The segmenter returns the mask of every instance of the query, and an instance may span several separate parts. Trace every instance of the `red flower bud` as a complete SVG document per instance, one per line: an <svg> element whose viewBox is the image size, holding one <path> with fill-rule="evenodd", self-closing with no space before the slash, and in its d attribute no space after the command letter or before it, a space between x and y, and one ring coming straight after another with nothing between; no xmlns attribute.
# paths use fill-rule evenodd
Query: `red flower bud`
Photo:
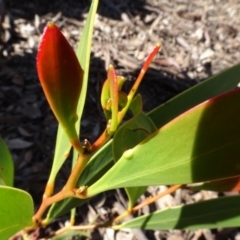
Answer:
<svg viewBox="0 0 240 240"><path fill-rule="evenodd" d="M77 120L77 106L81 90L83 78L83 71L76 56L74 51L59 29L53 22L49 22L43 34L39 49L37 56L37 69L39 78L43 89L50 106L56 117L68 136L73 145L80 145L76 142L79 142L77 133L75 128L75 124Z"/></svg>

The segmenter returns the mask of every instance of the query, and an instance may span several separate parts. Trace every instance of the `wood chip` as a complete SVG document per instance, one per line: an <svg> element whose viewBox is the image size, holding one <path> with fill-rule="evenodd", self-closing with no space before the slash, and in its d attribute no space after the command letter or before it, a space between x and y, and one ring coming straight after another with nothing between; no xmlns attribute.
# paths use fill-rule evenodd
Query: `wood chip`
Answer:
<svg viewBox="0 0 240 240"><path fill-rule="evenodd" d="M7 144L10 149L24 149L29 147L32 146L33 143L28 141L23 140L19 138L13 138L15 139L11 139L7 141Z"/></svg>

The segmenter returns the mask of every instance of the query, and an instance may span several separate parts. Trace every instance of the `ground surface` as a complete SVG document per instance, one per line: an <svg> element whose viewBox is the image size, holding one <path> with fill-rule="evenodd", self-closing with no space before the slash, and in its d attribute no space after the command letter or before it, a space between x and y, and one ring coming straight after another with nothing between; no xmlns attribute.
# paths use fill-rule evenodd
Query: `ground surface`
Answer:
<svg viewBox="0 0 240 240"><path fill-rule="evenodd" d="M223 1L217 0L192 1L186 0L111 0L100 0L100 4L94 31L88 97L82 125L82 137L92 141L99 135L104 126L101 109L98 103L101 86L106 77L106 69L110 62L114 64L119 75L124 75L128 80L126 88L131 85L137 74L145 57L157 42L161 42L163 47L161 52L154 61L140 89L144 102L144 110L148 111L182 91L204 79L239 62L240 56L240 1L236 0ZM27 0L23 1L15 0L5 0L5 8L1 0L0 10L2 25L0 39L0 133L9 145L14 157L16 178L15 186L29 191L38 206L50 171L53 154L57 124L47 104L36 75L35 60L38 43L44 27L49 20L55 21L75 49L85 21L90 1L62 0ZM115 233L110 230L95 231L92 235L92 239L115 239L135 239L239 239L238 229L219 230L201 230L193 232L187 231L132 231ZM86 207L84 212L78 209L79 223L85 222L94 215L99 214L102 218L113 212L121 212L127 202L121 191L108 193ZM189 203L217 196L210 192L191 193L186 191L178 190L174 196L170 196L156 203L155 208L160 209L185 202ZM41 233L42 237L47 236L48 232L61 227L67 218L63 217ZM67 164L59 176L59 187L66 179L70 168ZM163 191L165 186L148 188L147 195ZM149 208L145 208L144 213L149 212Z"/></svg>

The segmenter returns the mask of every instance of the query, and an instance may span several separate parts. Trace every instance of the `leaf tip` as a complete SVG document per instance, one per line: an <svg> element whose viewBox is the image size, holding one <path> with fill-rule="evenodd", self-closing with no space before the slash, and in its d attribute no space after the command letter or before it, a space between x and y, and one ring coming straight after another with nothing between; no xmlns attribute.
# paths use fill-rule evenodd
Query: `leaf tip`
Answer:
<svg viewBox="0 0 240 240"><path fill-rule="evenodd" d="M108 68L109 71L110 69L110 71L114 69L112 68L114 68L112 64L110 64Z"/></svg>
<svg viewBox="0 0 240 240"><path fill-rule="evenodd" d="M49 21L51 22L48 22L47 26L50 28L54 28L55 27L55 23L53 21Z"/></svg>
<svg viewBox="0 0 240 240"><path fill-rule="evenodd" d="M157 43L156 46L156 48L160 49L161 48L161 44L159 43Z"/></svg>

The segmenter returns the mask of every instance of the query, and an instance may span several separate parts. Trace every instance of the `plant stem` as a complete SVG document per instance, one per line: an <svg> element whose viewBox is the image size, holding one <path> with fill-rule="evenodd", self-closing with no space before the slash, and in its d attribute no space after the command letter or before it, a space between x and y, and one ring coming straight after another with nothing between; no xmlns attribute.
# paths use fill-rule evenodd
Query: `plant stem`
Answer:
<svg viewBox="0 0 240 240"><path fill-rule="evenodd" d="M113 134L108 134L107 127L106 129L102 134L95 142L91 147L91 149L90 153L87 153L79 155L79 157L76 163L64 188L65 189L69 190L75 188L77 184L77 182L80 176L86 165L92 156L109 140L112 135Z"/></svg>
<svg viewBox="0 0 240 240"><path fill-rule="evenodd" d="M116 130L118 126L118 100L119 102L118 95L118 87L117 76L114 67L111 65L110 64L108 71L108 76L110 95L112 103L111 110L111 121L110 130L109 128L110 133L114 133Z"/></svg>
<svg viewBox="0 0 240 240"><path fill-rule="evenodd" d="M79 154L83 154L84 152L84 150L82 146L80 141L79 140L77 135L77 139L69 139L73 147Z"/></svg>
<svg viewBox="0 0 240 240"><path fill-rule="evenodd" d="M134 97L139 86L149 66L153 59L159 51L161 47L162 46L158 43L153 50L147 57L146 61L145 61L143 66L136 80L127 97L128 99L126 106L123 108L121 112L119 112L118 117L118 124L120 124L126 113L132 101L133 97Z"/></svg>
<svg viewBox="0 0 240 240"><path fill-rule="evenodd" d="M65 186L64 185L64 190L70 190L76 187L77 183L78 180L87 163L91 157L92 156L92 152L91 154L83 154L79 155L78 159L75 166L74 167L71 173Z"/></svg>
<svg viewBox="0 0 240 240"><path fill-rule="evenodd" d="M72 190L61 190L61 191L54 195L48 198L43 199L43 200L40 207L35 215L34 214L33 221L38 224L42 216L48 207L52 204L62 200L68 197L73 197L75 196L75 192Z"/></svg>
<svg viewBox="0 0 240 240"><path fill-rule="evenodd" d="M96 228L97 225L87 225L85 226L67 226L63 228L62 228L54 233L54 236L56 236L68 231L72 230L76 231L87 230L91 230L95 228Z"/></svg>
<svg viewBox="0 0 240 240"><path fill-rule="evenodd" d="M150 204L154 202L158 199L163 197L164 196L174 192L179 188L183 186L184 185L174 185L172 186L163 192L160 193L155 196L154 196L147 198L142 202L130 210L127 210L123 213L111 221L111 224L115 223L128 216L133 213L134 213L145 206Z"/></svg>
<svg viewBox="0 0 240 240"><path fill-rule="evenodd" d="M50 183L50 182L49 180L45 188L45 190L43 196L44 199L50 197L52 195L54 188L54 183Z"/></svg>
<svg viewBox="0 0 240 240"><path fill-rule="evenodd" d="M106 126L106 128L99 138L93 143L91 148L91 152L94 153L100 149L107 141L111 138L112 134L109 134L107 128Z"/></svg>
<svg viewBox="0 0 240 240"><path fill-rule="evenodd" d="M110 139L111 135L108 134L106 129L92 146L91 151L90 153L83 154L79 155L78 159L71 173L67 182L62 190L56 194L50 197L43 198L43 200L40 207L37 212L34 216L33 218L34 222L39 222L42 216L48 207L52 204L62 200L68 197L74 197L83 198L84 194L80 194L76 196L76 192L74 190L77 185L77 182L79 178L87 163L93 155L95 153Z"/></svg>

